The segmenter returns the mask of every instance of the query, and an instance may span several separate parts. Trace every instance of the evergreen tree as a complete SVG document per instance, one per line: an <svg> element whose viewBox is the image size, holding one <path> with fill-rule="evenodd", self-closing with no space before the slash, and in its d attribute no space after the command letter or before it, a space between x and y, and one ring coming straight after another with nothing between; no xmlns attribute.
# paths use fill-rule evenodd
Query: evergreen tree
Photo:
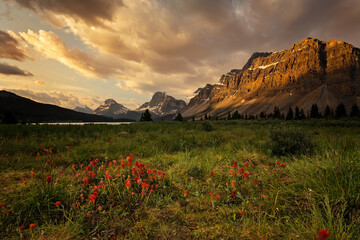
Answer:
<svg viewBox="0 0 360 240"><path fill-rule="evenodd" d="M304 120L302 119L306 119L306 117L303 109L300 110L299 119Z"/></svg>
<svg viewBox="0 0 360 240"><path fill-rule="evenodd" d="M228 114L227 120L231 120L231 116L229 111Z"/></svg>
<svg viewBox="0 0 360 240"><path fill-rule="evenodd" d="M317 104L313 104L310 111L310 118L318 118L319 116L319 110Z"/></svg>
<svg viewBox="0 0 360 240"><path fill-rule="evenodd" d="M211 120L211 115L209 115L208 118L208 120Z"/></svg>
<svg viewBox="0 0 360 240"><path fill-rule="evenodd" d="M292 115L294 115L293 112L292 108L290 106L288 112L286 116L286 120L292 120L294 116Z"/></svg>
<svg viewBox="0 0 360 240"><path fill-rule="evenodd" d="M201 116L200 121L203 121L203 118Z"/></svg>
<svg viewBox="0 0 360 240"><path fill-rule="evenodd" d="M339 118L346 117L347 115L345 105L342 103L340 103L336 108L335 113L335 117L339 119Z"/></svg>
<svg viewBox="0 0 360 240"><path fill-rule="evenodd" d="M17 124L18 122L18 121L15 116L12 112L13 111L7 110L4 113L3 119L3 123L6 124Z"/></svg>
<svg viewBox="0 0 360 240"><path fill-rule="evenodd" d="M273 118L276 118L280 119L281 118L281 114L279 108L278 109L275 105L274 109Z"/></svg>
<svg viewBox="0 0 360 240"><path fill-rule="evenodd" d="M350 112L350 117L355 118L357 117L358 119L360 116L360 110L357 104L357 103L354 102L352 106L351 113Z"/></svg>
<svg viewBox="0 0 360 240"><path fill-rule="evenodd" d="M295 117L294 118L295 120L299 120L300 118L300 111L297 105L295 108Z"/></svg>
<svg viewBox="0 0 360 240"><path fill-rule="evenodd" d="M264 111L263 110L260 114L260 118L262 119L266 118L266 112Z"/></svg>
<svg viewBox="0 0 360 240"><path fill-rule="evenodd" d="M240 119L240 116L237 110L233 113L232 118L233 119Z"/></svg>
<svg viewBox="0 0 360 240"><path fill-rule="evenodd" d="M142 114L140 120L141 122L148 121L153 121L151 117L151 114L149 110L147 108Z"/></svg>
<svg viewBox="0 0 360 240"><path fill-rule="evenodd" d="M324 117L327 118L333 117L333 113L329 106L330 105L327 105L324 112Z"/></svg>
<svg viewBox="0 0 360 240"><path fill-rule="evenodd" d="M192 120L193 121L195 121L195 117L193 115Z"/></svg>
<svg viewBox="0 0 360 240"><path fill-rule="evenodd" d="M204 120L208 120L207 114L206 113L204 118L206 119Z"/></svg>
<svg viewBox="0 0 360 240"><path fill-rule="evenodd" d="M174 120L177 121L183 122L181 121L183 121L183 117L182 117L181 113L178 113Z"/></svg>

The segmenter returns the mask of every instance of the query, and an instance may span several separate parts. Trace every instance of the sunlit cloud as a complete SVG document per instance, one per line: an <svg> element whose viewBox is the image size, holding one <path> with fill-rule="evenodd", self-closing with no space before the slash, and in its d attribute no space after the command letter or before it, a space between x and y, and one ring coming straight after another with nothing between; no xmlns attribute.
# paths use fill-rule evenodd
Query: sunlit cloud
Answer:
<svg viewBox="0 0 360 240"><path fill-rule="evenodd" d="M28 58L25 51L19 43L19 42L13 35L6 32L0 30L0 58L6 58L15 60L22 61L27 58Z"/></svg>

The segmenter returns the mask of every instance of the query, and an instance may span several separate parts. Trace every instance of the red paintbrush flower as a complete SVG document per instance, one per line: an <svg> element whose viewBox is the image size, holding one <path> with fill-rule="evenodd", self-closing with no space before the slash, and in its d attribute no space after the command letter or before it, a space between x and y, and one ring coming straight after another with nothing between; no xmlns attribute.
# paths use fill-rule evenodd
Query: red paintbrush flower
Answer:
<svg viewBox="0 0 360 240"><path fill-rule="evenodd" d="M56 208L57 207L61 206L61 202L59 201L58 200L55 204Z"/></svg>
<svg viewBox="0 0 360 240"><path fill-rule="evenodd" d="M51 182L52 178L53 177L49 176L46 178L46 182L49 183Z"/></svg>
<svg viewBox="0 0 360 240"><path fill-rule="evenodd" d="M322 229L318 231L317 234L319 235L315 235L316 238L321 239L325 239L329 238L331 234L329 232L328 233L326 229Z"/></svg>

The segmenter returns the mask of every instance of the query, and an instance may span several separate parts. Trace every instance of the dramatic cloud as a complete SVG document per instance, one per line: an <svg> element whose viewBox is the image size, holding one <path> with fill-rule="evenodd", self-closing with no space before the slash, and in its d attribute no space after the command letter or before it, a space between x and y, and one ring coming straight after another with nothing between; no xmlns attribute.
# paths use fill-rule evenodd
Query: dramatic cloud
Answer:
<svg viewBox="0 0 360 240"><path fill-rule="evenodd" d="M51 18L51 15L56 14L61 14L67 17L71 17L77 21L82 21L88 24L93 25L99 25L103 21L113 21L113 16L117 8L122 5L120 0L59 0L14 0L21 6L32 10L38 13L43 14L43 16L51 20L56 20ZM54 21L58 26L63 27L60 21Z"/></svg>
<svg viewBox="0 0 360 240"><path fill-rule="evenodd" d="M29 76L34 76L30 72L24 71L20 69L16 66L12 66L5 63L0 63L0 74L9 75Z"/></svg>
<svg viewBox="0 0 360 240"><path fill-rule="evenodd" d="M18 40L16 39L8 33L0 30L0 58L5 58L12 59L20 61L24 60L27 57L23 50L19 44Z"/></svg>
<svg viewBox="0 0 360 240"><path fill-rule="evenodd" d="M111 75L116 73L118 65L117 64L118 61L110 58L102 59L98 56L91 56L84 52L77 49L69 49L66 45L57 35L52 32L48 32L41 30L37 33L30 30L26 33L19 33L20 35L26 42L34 47L34 49L44 56L44 57L57 60L62 63L69 67L74 69L87 76L94 77L98 77L105 78Z"/></svg>
<svg viewBox="0 0 360 240"><path fill-rule="evenodd" d="M71 49L54 33L47 31L20 33L21 37L37 51L47 58L55 59L89 77L112 78L117 80L116 86L122 89L147 93L152 91L163 90L183 98L202 85L214 82L224 73L233 68L241 68L254 51L269 51L285 49L308 36L326 40L336 39L358 45L360 37L360 0L354 0L199 0L166 1L160 0L96 0L61 0L6 0L16 2L20 6L36 13L53 26L75 35L74 39L82 41L88 49Z"/></svg>

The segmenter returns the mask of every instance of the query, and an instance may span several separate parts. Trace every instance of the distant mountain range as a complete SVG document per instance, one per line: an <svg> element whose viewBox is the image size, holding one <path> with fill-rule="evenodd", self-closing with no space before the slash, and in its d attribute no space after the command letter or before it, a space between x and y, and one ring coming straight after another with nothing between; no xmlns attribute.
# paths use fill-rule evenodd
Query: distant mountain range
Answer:
<svg viewBox="0 0 360 240"><path fill-rule="evenodd" d="M353 103L360 105L360 49L344 42L334 40L326 42L311 38L307 38L285 50L272 52L254 53L241 69L233 69L226 74L222 75L217 84L208 84L204 87L196 90L195 95L188 104L162 92L155 92L150 101L143 104L137 109L131 110L112 99L108 99L93 111L88 107L75 107L75 111L48 104L41 104L5 91L0 91L0 114L7 108L13 110L15 114L23 119L31 121L107 121L115 119L138 121L143 111L149 109L154 120L172 120L176 114L180 112L186 118L194 117L199 118L205 114L224 118L229 113L236 111L242 114L249 114L272 113L276 105L283 114L296 106L308 113L313 103L318 105L320 111L324 111L327 105L334 109L341 101L349 111Z"/></svg>
<svg viewBox="0 0 360 240"><path fill-rule="evenodd" d="M254 53L242 69L234 69L221 77L217 84L208 84L196 91L196 96L192 98L187 106L182 112L183 117L199 117L205 114L213 116L224 117L230 112L237 111L244 114L256 114L273 112L275 106L279 107L281 112L287 112L289 108L297 106L308 113L313 103L317 105L322 112L328 104L333 110L342 101L349 111L354 101L360 106L360 50L347 43L335 40L324 42L317 39L307 38L289 48L288 50L260 53Z"/></svg>
<svg viewBox="0 0 360 240"><path fill-rule="evenodd" d="M171 96L170 96L163 92L155 92L150 101L143 104L138 108L134 110L131 110L127 108L113 99L108 99L102 104L97 108L93 111L85 106L85 108L77 107L74 110L81 112L87 111L87 112L114 118L124 118L131 119L137 121L141 118L141 113L148 109L152 115L153 120L162 120L160 119L168 120L172 120L176 114L182 110L186 107L186 103L182 100L178 100Z"/></svg>

